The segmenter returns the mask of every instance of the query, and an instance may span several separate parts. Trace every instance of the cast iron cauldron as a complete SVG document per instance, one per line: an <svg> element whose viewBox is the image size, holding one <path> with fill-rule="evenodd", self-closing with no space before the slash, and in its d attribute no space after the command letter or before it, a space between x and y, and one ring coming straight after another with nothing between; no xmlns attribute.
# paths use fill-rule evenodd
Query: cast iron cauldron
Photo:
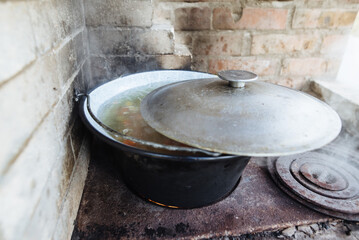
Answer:
<svg viewBox="0 0 359 240"><path fill-rule="evenodd" d="M93 134L105 142L113 146L115 150L119 168L123 179L129 188L139 196L149 201L165 206L179 208L193 208L208 205L218 201L228 195L238 184L242 173L250 158L245 156L239 156L223 155L216 157L196 154L178 155L174 152L171 154L165 154L147 151L124 144L121 140L116 139L99 125L91 116L87 108L87 100L85 97L80 104L80 114L83 121ZM192 79L214 77L214 75L204 73L188 71L155 71L135 74L119 78L98 87L91 92L91 109L94 114L97 114L103 104L112 98L128 90L154 83L158 87L158 83L168 84L168 83ZM151 88L146 89L150 92Z"/></svg>
<svg viewBox="0 0 359 240"><path fill-rule="evenodd" d="M221 78L229 81L229 84L209 74L187 71L155 71L136 74L120 78L105 84L93 90L81 104L81 115L87 126L98 136L116 148L121 173L127 185L141 197L161 205L178 208L192 208L207 205L217 201L229 194L236 186L245 167L249 160L249 156L274 156L287 155L311 150L322 146L333 140L340 133L341 123L339 117L330 107L318 100L303 93L268 83L246 83L257 79L256 75L245 71L228 71L223 73ZM195 154L180 155L175 152L167 154L132 147L115 138L111 128L102 124L99 120L103 107L111 104L117 96L125 95L132 90L149 93L141 103L141 112L146 122L158 132L175 140L201 150L234 155L206 156ZM122 133L117 132L120 136L125 137Z"/></svg>

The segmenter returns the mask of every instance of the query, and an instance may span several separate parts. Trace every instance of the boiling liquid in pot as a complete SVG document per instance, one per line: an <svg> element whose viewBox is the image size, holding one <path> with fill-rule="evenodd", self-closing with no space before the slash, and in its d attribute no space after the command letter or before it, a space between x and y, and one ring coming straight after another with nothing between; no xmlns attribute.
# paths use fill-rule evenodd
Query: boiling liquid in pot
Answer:
<svg viewBox="0 0 359 240"><path fill-rule="evenodd" d="M150 92L155 89L166 84L162 82L160 83L147 85L125 91L106 102L101 107L99 111L99 119L105 124L115 130L122 133L142 140L149 141L166 145L179 146L187 146L163 136L148 125L141 116L140 107L141 100ZM135 147L140 149L157 153L169 154L170 155L180 155L201 156L204 154L198 154L186 152L172 151L150 147L119 137L112 136L119 141L127 145Z"/></svg>

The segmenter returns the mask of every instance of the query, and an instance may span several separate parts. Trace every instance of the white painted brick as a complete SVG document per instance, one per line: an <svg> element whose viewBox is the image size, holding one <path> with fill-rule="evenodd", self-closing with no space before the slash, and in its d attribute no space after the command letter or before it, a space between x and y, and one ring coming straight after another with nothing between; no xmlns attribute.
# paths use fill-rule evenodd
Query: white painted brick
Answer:
<svg viewBox="0 0 359 240"><path fill-rule="evenodd" d="M36 42L37 50L40 55L61 43L64 38L69 36L75 32L84 29L85 27L84 17L82 4L82 0L50 0L46 1L28 1L29 8L29 12Z"/></svg>
<svg viewBox="0 0 359 240"><path fill-rule="evenodd" d="M60 160L58 156L61 152L63 147L57 136L57 131L53 123L53 116L51 114L41 126L17 160L13 164L5 176L1 176L0 195L0 224L2 227L4 238L9 240L16 239L22 239L21 235L25 228L38 202L55 162Z"/></svg>
<svg viewBox="0 0 359 240"><path fill-rule="evenodd" d="M151 26L152 22L152 6L151 1L125 0L85 0L84 2L86 18L86 25L94 27L95 26L107 25L110 26L136 26L147 27Z"/></svg>
<svg viewBox="0 0 359 240"><path fill-rule="evenodd" d="M57 23L59 23L61 27L61 39L66 38L64 37L71 35L76 29L75 25L76 26L74 14L81 14L82 11L74 8L72 1L73 0L53 0L55 3L58 16Z"/></svg>
<svg viewBox="0 0 359 240"><path fill-rule="evenodd" d="M66 84L73 74L78 68L79 64L77 62L77 54L75 49L74 48L74 44L73 40L68 40L62 48L55 51L58 72L61 86L66 88Z"/></svg>
<svg viewBox="0 0 359 240"><path fill-rule="evenodd" d="M84 27L83 0L47 0L45 1L0 1L0 123L0 144L0 239L12 240L23 239L51 239L56 228L65 197L68 192L74 167L76 163L69 131L69 122L73 120L72 95L74 75L88 56L83 40L87 41L87 35L81 34ZM65 221L67 229L66 236L71 236L72 224L68 222L70 218L74 220L80 200L87 171L88 158L84 164L80 163L76 164L83 167L77 177L73 187L76 191L68 199L76 199L68 202L63 211L73 214ZM67 88L69 90L59 102L60 97ZM75 141L82 141L81 137Z"/></svg>
<svg viewBox="0 0 359 240"><path fill-rule="evenodd" d="M28 14L26 2L2 1L0 3L0 51L1 55L0 60L0 83L9 78L22 69L26 65L35 59L35 44L33 35L31 31L30 19Z"/></svg>
<svg viewBox="0 0 359 240"><path fill-rule="evenodd" d="M73 115L79 113L73 113L74 100L73 99L73 89L71 84L69 88L57 105L55 111L54 115L55 113L54 123L58 132L61 133L60 138L63 139L70 129L73 119L70 122L70 119L75 117Z"/></svg>
<svg viewBox="0 0 359 240"><path fill-rule="evenodd" d="M70 179L75 162L74 163L73 154L69 138L68 138L63 142L61 142L62 148L59 152L54 166L52 170L49 174L49 178L45 181L46 185L44 187L37 205L33 207L33 213L24 233L24 238L36 240L46 240L50 239L55 229L60 213L64 199L70 184Z"/></svg>
<svg viewBox="0 0 359 240"><path fill-rule="evenodd" d="M57 102L60 94L60 86L58 78L56 57L52 54L36 61L32 66L19 76L3 86L0 90L0 121L3 124L0 124L0 141L2 145L0 149L0 173L4 170L9 162L16 154L21 147L52 106Z"/></svg>
<svg viewBox="0 0 359 240"><path fill-rule="evenodd" d="M29 11L29 16L30 14L32 28L35 36L37 53L40 55L48 51L53 47L60 43L62 34L63 36L61 22L58 21L58 15L55 2L52 0L50 1L28 1Z"/></svg>
<svg viewBox="0 0 359 240"><path fill-rule="evenodd" d="M76 162L81 165L81 162L75 160L69 133L65 138L63 131L67 131L68 126L59 127L56 118L62 115L68 115L68 109L63 107L67 100L58 102L59 103L45 120L35 133L24 150L5 174L0 179L0 207L0 224L5 230L3 233L6 239L22 239L20 235L25 233L26 239L50 239L55 230L58 217L63 204L64 198L69 188L71 176ZM76 194L81 197L83 184L79 187L76 187L77 191L71 198L76 198ZM82 175L87 173L86 167L79 173L75 173ZM73 207L76 216L78 202ZM69 124L65 120L62 124ZM82 157L81 161L88 161ZM71 93L64 96L65 99ZM7 216L3 219L1 216Z"/></svg>
<svg viewBox="0 0 359 240"><path fill-rule="evenodd" d="M90 156L89 142L88 139L85 139L80 152L76 167L75 166L73 177L66 197L63 206L55 232L52 239L55 240L70 239L73 229L74 225L73 225L77 215L77 211L80 203L85 182L87 175Z"/></svg>

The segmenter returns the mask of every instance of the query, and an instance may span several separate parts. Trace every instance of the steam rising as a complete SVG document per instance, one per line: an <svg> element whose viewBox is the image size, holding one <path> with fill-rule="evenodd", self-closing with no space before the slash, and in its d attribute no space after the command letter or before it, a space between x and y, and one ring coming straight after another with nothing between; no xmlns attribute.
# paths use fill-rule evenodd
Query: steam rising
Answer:
<svg viewBox="0 0 359 240"><path fill-rule="evenodd" d="M347 44L345 52L337 77L337 82L355 88L355 90L359 90L359 53L359 17L357 17L355 22Z"/></svg>

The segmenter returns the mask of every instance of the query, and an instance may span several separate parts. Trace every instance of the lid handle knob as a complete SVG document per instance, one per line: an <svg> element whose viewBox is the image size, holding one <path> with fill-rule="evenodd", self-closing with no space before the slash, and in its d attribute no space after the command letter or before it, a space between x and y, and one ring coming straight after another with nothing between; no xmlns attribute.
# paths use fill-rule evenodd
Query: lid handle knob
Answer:
<svg viewBox="0 0 359 240"><path fill-rule="evenodd" d="M229 85L232 87L238 88L242 88L244 87L246 82L249 82L254 81L258 79L258 75L252 72L247 71L243 70L225 70L227 71L222 71L218 72L218 76L223 80L229 81Z"/></svg>

